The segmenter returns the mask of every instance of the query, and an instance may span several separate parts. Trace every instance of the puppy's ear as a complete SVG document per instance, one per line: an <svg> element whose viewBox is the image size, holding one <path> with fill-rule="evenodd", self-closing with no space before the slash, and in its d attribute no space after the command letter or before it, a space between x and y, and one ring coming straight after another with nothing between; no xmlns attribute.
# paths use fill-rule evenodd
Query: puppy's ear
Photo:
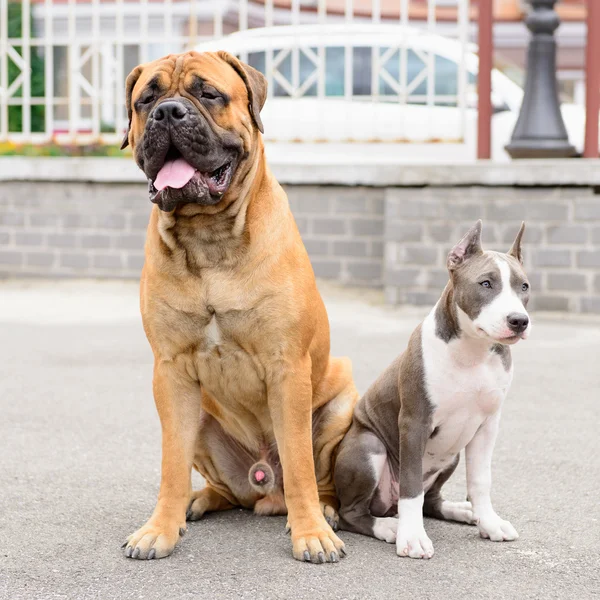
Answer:
<svg viewBox="0 0 600 600"><path fill-rule="evenodd" d="M132 117L132 95L134 87L138 80L143 70L143 65L139 65L133 69L126 79L126 104L128 119L128 126L121 146L121 150L125 149L129 144L129 140L128 138L131 127Z"/></svg>
<svg viewBox="0 0 600 600"><path fill-rule="evenodd" d="M482 253L481 239L482 221L478 220L475 224L450 252L447 258L447 268L451 271L457 268L468 259L475 255Z"/></svg>
<svg viewBox="0 0 600 600"><path fill-rule="evenodd" d="M522 222L521 226L513 243L509 251L508 250L508 255L512 256L518 260L522 265L523 261L523 258L521 250L521 244L522 238L525 228L525 222Z"/></svg>
<svg viewBox="0 0 600 600"><path fill-rule="evenodd" d="M228 52L222 51L218 51L218 56L232 67L242 79L246 85L249 103L249 110L254 122L261 133L264 133L264 128L260 117L260 113L266 100L267 94L267 81L262 73L250 66L242 62Z"/></svg>

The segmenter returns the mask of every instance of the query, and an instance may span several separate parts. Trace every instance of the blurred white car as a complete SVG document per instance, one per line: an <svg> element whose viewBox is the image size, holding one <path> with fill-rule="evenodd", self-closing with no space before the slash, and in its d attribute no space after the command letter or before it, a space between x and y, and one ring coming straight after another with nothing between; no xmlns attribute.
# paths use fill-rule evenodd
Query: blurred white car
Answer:
<svg viewBox="0 0 600 600"><path fill-rule="evenodd" d="M476 83L478 62L475 45L469 44L465 52L458 41L415 28L386 24L359 23L291 26L252 29L234 33L224 38L204 43L195 48L199 51L225 50L245 58L247 62L264 73L269 61L276 66L277 74L273 76L274 88L262 114L267 139L279 142L395 142L394 153L406 153L407 159L434 155L435 160L473 160L476 155L477 123L477 100ZM492 70L492 159L510 160L503 147L509 143L523 98L523 89L496 68ZM571 143L581 152L584 139L585 112L581 106L564 104L561 108ZM393 82L399 80L403 63L406 69L405 78L411 88L404 102L400 101ZM352 51L352 93L345 95L345 48ZM465 64L464 111L459 106L459 64ZM384 56L388 57L384 65L389 76L373 78L373 67ZM321 76L324 95L317 96L318 72L314 64L324 57L325 68ZM434 76L432 89L428 89L427 69L432 54ZM435 105L427 105L428 92L434 96ZM295 59L289 50L302 48Z"/></svg>

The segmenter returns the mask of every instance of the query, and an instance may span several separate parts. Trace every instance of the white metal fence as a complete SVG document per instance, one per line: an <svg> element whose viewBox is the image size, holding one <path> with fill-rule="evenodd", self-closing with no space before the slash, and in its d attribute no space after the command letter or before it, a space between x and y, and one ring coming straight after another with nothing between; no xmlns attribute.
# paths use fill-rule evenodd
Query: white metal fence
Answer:
<svg viewBox="0 0 600 600"><path fill-rule="evenodd" d="M43 142L52 139L62 143L118 142L125 128L124 79L134 65L186 49L229 49L264 72L270 84L266 120L280 123L266 137L298 141L336 141L412 140L420 134L424 141L456 141L464 137L469 92L478 66L468 47L469 0L134 0L0 0L0 141ZM420 123L414 110L439 107ZM443 22L437 17L445 10Z"/></svg>

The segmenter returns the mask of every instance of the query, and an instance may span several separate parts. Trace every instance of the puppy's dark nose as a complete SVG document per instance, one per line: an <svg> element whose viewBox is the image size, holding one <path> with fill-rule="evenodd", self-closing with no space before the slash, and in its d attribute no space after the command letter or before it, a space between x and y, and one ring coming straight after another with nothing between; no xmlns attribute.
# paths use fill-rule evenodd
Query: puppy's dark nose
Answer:
<svg viewBox="0 0 600 600"><path fill-rule="evenodd" d="M521 313L512 313L507 316L507 321L510 328L512 330L516 333L520 333L524 331L527 327L529 323L529 318L527 314Z"/></svg>
<svg viewBox="0 0 600 600"><path fill-rule="evenodd" d="M169 119L173 121L180 121L187 115L188 111L186 107L181 102L173 101L164 101L155 108L153 117L156 121L160 121L164 119Z"/></svg>

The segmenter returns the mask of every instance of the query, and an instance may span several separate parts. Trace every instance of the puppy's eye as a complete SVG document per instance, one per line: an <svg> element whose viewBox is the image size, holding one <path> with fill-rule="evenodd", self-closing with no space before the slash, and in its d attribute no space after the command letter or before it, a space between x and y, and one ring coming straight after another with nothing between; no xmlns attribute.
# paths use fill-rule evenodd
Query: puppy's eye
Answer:
<svg viewBox="0 0 600 600"><path fill-rule="evenodd" d="M523 283L522 286L522 291L528 291L530 286L529 285L528 283Z"/></svg>
<svg viewBox="0 0 600 600"><path fill-rule="evenodd" d="M485 281L480 282L480 285L485 288L492 288L492 285L490 281L489 280L485 280Z"/></svg>

